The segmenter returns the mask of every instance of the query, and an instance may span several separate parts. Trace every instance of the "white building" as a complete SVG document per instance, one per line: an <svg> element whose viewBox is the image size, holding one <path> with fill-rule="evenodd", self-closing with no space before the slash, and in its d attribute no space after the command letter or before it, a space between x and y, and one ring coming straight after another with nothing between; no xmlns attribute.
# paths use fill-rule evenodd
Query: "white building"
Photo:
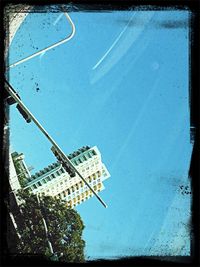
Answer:
<svg viewBox="0 0 200 267"><path fill-rule="evenodd" d="M16 194L19 189L21 189L21 186L18 179L18 175L17 175L15 167L13 161L11 154L9 154L9 181L11 189L15 196L17 202L19 203L18 198L17 200Z"/></svg>
<svg viewBox="0 0 200 267"><path fill-rule="evenodd" d="M89 188L88 188L77 174L73 178L68 174L62 166L61 163L57 162L52 164L40 171L30 177L27 186L24 188L29 188L35 194L43 194L52 196L60 198L66 201L67 206L72 207L76 206L80 204L88 199L94 195ZM95 146L91 148L87 146L76 151L68 156L68 157L74 165L87 181L95 191L99 192L104 189L103 181L109 178L110 174L105 166L102 162L100 153L97 147Z"/></svg>

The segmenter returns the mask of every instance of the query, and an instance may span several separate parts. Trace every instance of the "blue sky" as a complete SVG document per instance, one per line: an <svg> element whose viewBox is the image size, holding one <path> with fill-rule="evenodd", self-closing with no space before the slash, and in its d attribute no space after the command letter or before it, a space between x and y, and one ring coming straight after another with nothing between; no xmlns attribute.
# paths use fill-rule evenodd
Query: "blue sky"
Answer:
<svg viewBox="0 0 200 267"><path fill-rule="evenodd" d="M188 25L189 11L130 11L99 12L72 12L70 15L76 27L76 34L69 42L13 68L9 72L10 82L19 93L25 104L65 152L69 153L84 145L97 145L102 154L102 158L112 176L105 183L105 190L99 194L109 206L104 209L94 197L77 208L85 223L84 238L86 242L86 254L88 258L108 258L141 255L190 255L190 238L187 225L190 217L190 194L184 193L180 186L190 186L188 172L192 149L189 132L189 30ZM9 60L10 64L67 36L71 29L65 17L59 13L31 13L20 27L10 48ZM50 149L51 145L33 123L27 125L14 106L10 110L10 125L11 133L10 142L11 150L25 153L27 165L34 165L34 172L55 161Z"/></svg>

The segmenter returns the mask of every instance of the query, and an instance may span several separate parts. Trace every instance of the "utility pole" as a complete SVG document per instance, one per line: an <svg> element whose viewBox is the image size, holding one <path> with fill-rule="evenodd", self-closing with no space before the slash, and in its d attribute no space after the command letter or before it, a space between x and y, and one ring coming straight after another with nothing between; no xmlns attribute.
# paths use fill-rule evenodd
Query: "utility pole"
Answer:
<svg viewBox="0 0 200 267"><path fill-rule="evenodd" d="M55 149L60 155L61 156L63 161L68 164L71 168L82 180L88 187L92 192L105 208L107 208L107 205L95 191L81 174L75 167L65 154L53 139L33 115L23 103L19 97L18 97L13 88L8 82L5 78L5 82L7 86L5 86L5 88L12 98L14 98L14 99L23 110L30 118L36 125L39 129L46 137L51 143Z"/></svg>
<svg viewBox="0 0 200 267"><path fill-rule="evenodd" d="M54 253L52 245L49 239L49 235L47 226L46 221L42 213L41 205L40 200L38 194L36 194L37 199L40 210L41 216L42 216L42 220L44 225L45 232L48 244L51 254L54 255Z"/></svg>

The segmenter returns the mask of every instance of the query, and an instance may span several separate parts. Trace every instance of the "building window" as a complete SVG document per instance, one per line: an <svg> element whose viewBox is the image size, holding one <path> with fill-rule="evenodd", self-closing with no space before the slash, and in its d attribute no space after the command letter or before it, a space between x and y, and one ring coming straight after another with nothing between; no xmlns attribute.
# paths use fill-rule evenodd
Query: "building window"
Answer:
<svg viewBox="0 0 200 267"><path fill-rule="evenodd" d="M92 150L91 153L92 151L92 155L95 155L93 156L97 155L96 151Z"/></svg>
<svg viewBox="0 0 200 267"><path fill-rule="evenodd" d="M87 161L87 157L84 155L83 154L83 158L86 162Z"/></svg>
<svg viewBox="0 0 200 267"><path fill-rule="evenodd" d="M87 154L89 157L90 158L92 158L92 155L89 151Z"/></svg>
<svg viewBox="0 0 200 267"><path fill-rule="evenodd" d="M47 176L46 179L48 181L52 180L51 179L50 176Z"/></svg>
<svg viewBox="0 0 200 267"><path fill-rule="evenodd" d="M43 179L41 180L42 184L46 184L46 179Z"/></svg>
<svg viewBox="0 0 200 267"><path fill-rule="evenodd" d="M77 160L74 159L72 162L73 164L77 166L78 164Z"/></svg>
<svg viewBox="0 0 200 267"><path fill-rule="evenodd" d="M82 161L83 163L85 160L84 156L81 156L80 158ZM87 159L86 158L86 160L87 160Z"/></svg>
<svg viewBox="0 0 200 267"><path fill-rule="evenodd" d="M77 164L76 160L72 160L71 162L75 165L77 165Z"/></svg>
<svg viewBox="0 0 200 267"><path fill-rule="evenodd" d="M34 188L32 189L34 189L38 188L37 187L36 183L35 185L34 183L32 187Z"/></svg>

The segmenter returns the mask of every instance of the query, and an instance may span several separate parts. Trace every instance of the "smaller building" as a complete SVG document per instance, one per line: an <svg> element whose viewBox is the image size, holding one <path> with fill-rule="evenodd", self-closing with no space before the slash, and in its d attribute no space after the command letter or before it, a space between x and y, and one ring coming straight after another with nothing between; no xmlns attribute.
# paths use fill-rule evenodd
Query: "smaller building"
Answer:
<svg viewBox="0 0 200 267"><path fill-rule="evenodd" d="M18 177L14 164L13 159L10 153L9 156L9 178L10 188L14 195L15 195L16 200L17 202L16 194L19 189L21 189L21 186L19 182Z"/></svg>
<svg viewBox="0 0 200 267"><path fill-rule="evenodd" d="M13 164L14 164L15 170L17 174L18 180L22 188L23 187L24 187L30 179L31 175L27 166L24 160L24 154L22 153L13 152L11 155Z"/></svg>

